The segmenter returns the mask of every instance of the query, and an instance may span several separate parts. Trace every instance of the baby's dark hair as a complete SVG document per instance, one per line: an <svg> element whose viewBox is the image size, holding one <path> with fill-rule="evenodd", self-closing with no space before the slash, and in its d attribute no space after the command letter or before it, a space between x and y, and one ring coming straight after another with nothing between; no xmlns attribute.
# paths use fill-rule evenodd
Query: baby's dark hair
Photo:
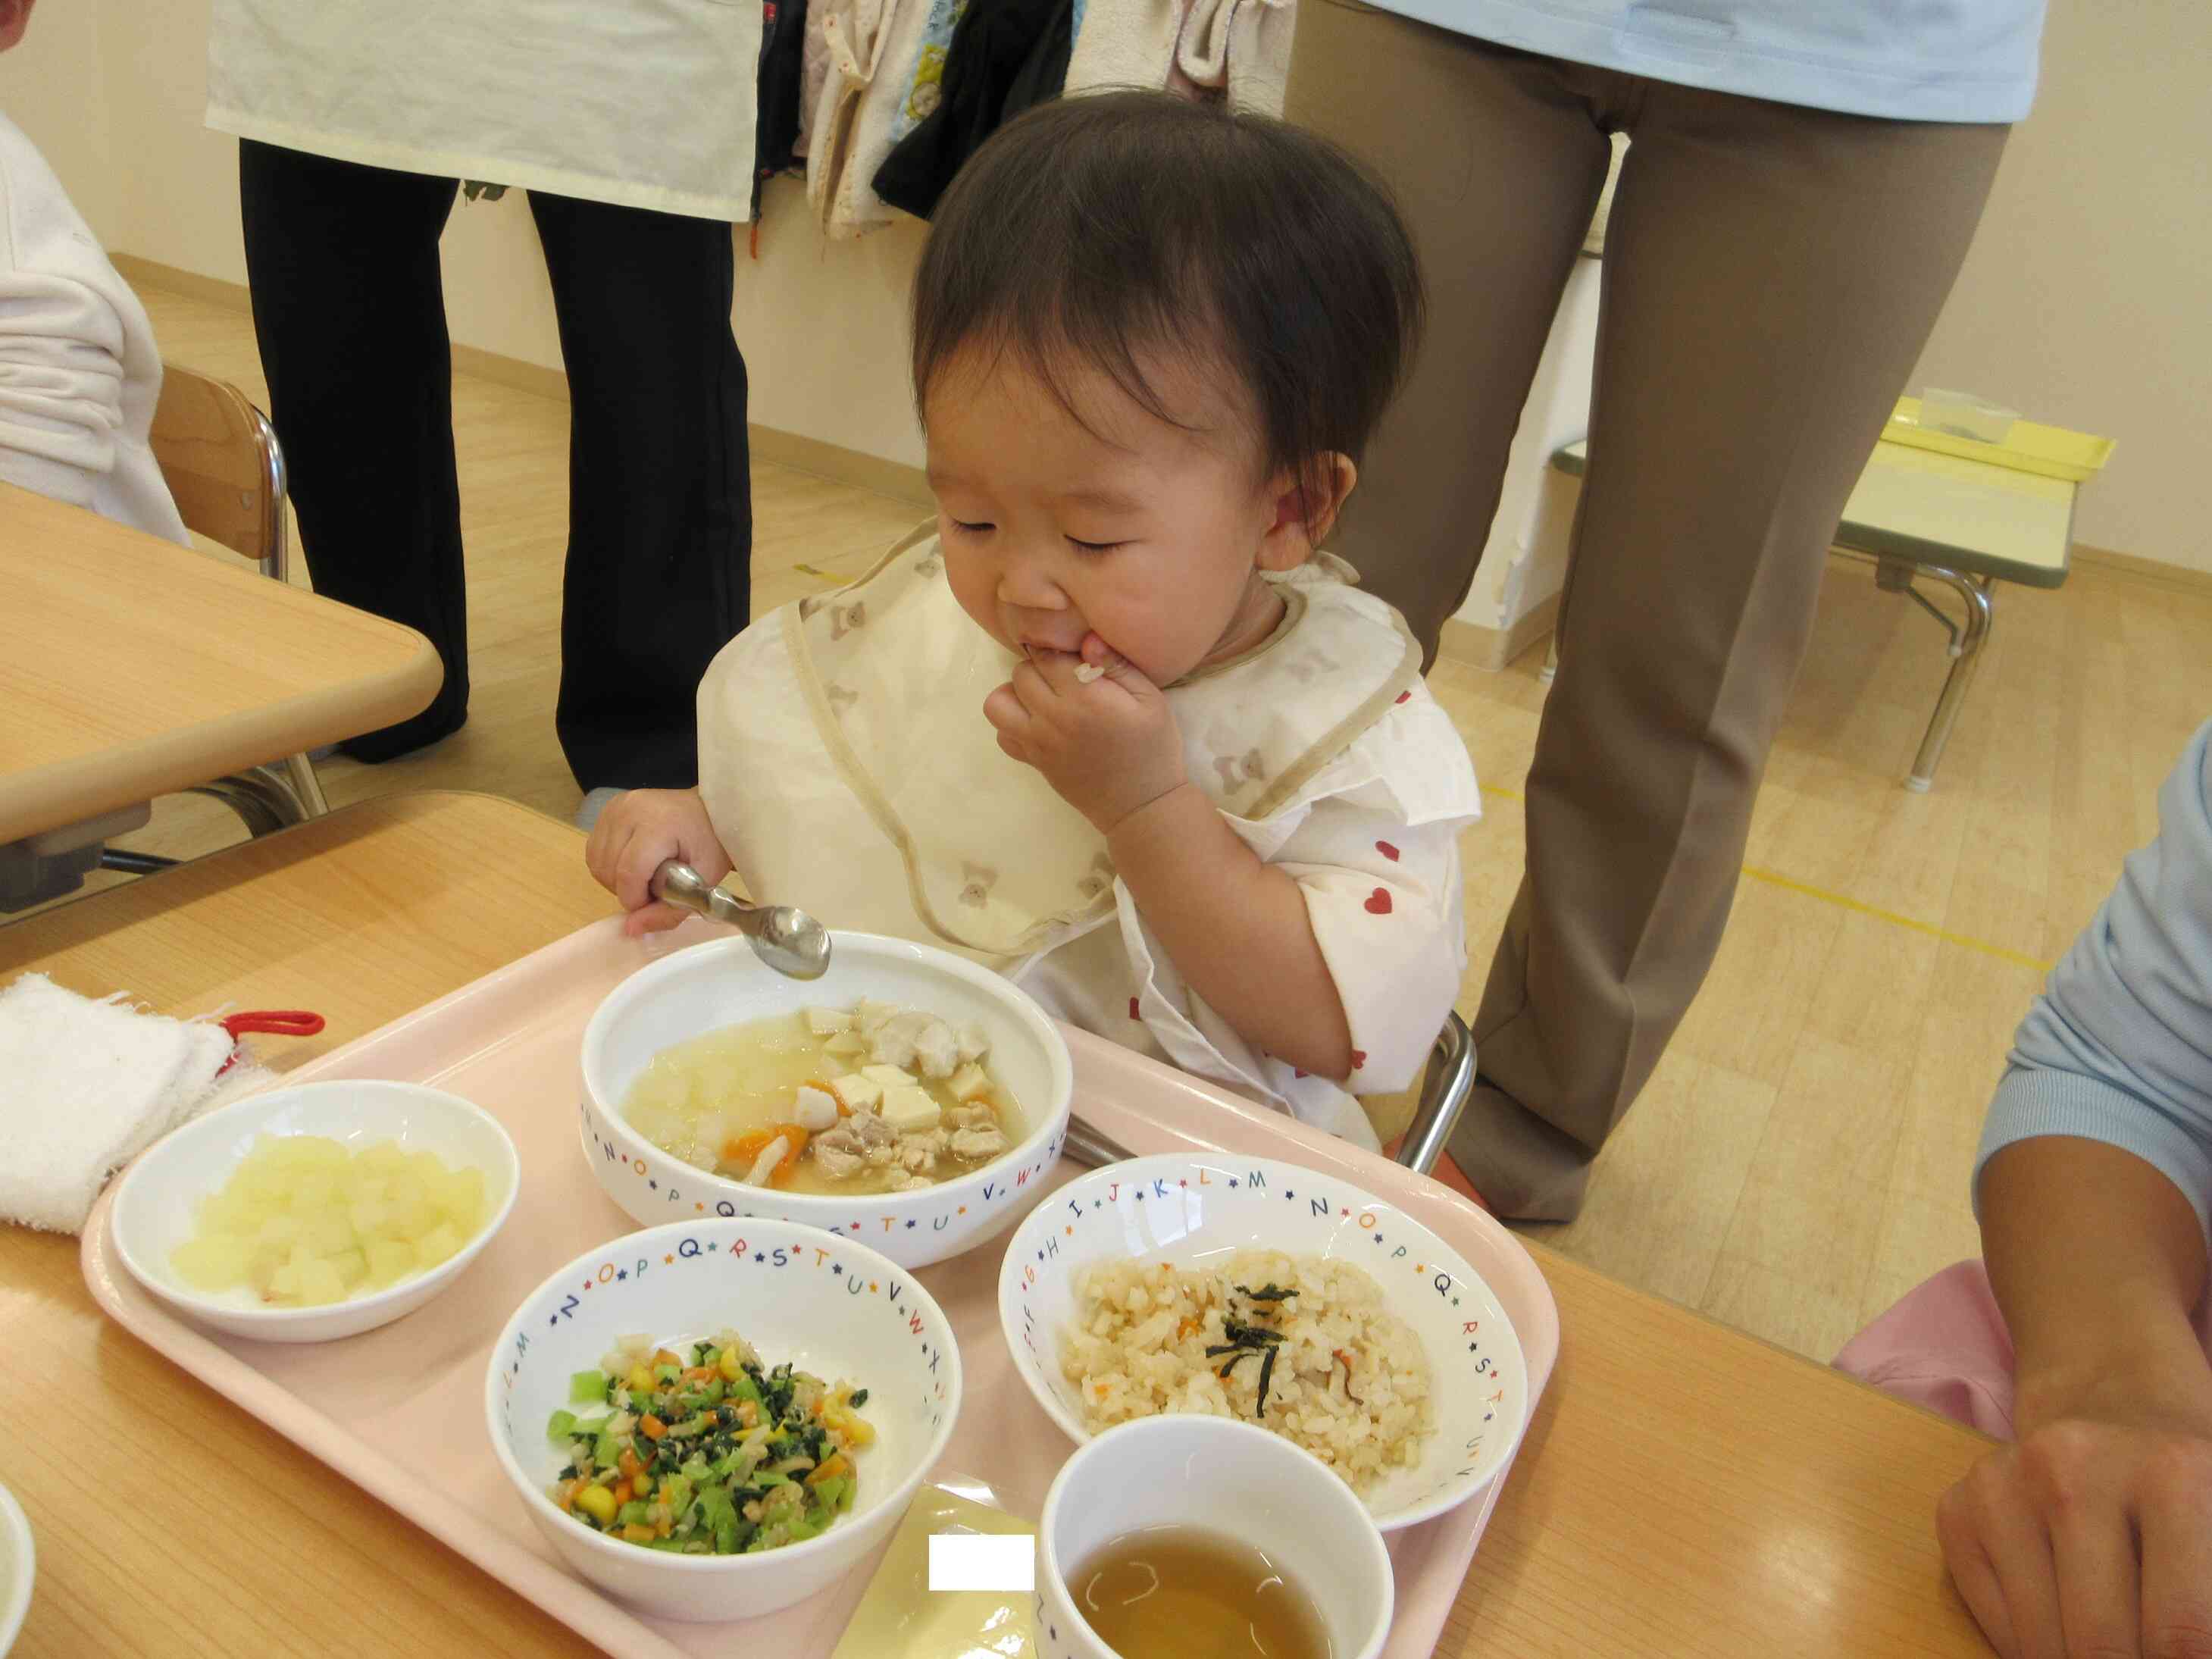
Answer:
<svg viewBox="0 0 2212 1659"><path fill-rule="evenodd" d="M1152 416L1181 425L1143 372L1146 355L1167 351L1235 375L1248 392L1265 472L1294 471L1308 527L1314 527L1315 463L1334 451L1359 459L1393 393L1419 335L1424 296L1410 239L1383 185L1333 143L1282 121L1148 91L1075 95L1030 111L1000 130L963 168L936 212L913 289L913 380L919 404L954 356L972 347L1013 354L1077 414L1066 386L1070 365L1096 367Z"/></svg>

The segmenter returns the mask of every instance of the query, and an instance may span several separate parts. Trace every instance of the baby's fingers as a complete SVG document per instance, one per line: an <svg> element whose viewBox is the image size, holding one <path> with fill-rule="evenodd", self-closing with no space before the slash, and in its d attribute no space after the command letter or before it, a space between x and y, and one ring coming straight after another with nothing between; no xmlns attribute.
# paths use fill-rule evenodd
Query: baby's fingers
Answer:
<svg viewBox="0 0 2212 1659"><path fill-rule="evenodd" d="M623 919L623 932L627 937L636 938L649 933L669 930L679 925L689 913L676 906L656 901L630 911Z"/></svg>

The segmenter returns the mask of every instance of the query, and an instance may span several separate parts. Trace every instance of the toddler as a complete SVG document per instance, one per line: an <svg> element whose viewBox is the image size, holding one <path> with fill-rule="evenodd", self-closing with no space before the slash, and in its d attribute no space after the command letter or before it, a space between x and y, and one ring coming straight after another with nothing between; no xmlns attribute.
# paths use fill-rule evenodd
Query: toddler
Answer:
<svg viewBox="0 0 2212 1659"><path fill-rule="evenodd" d="M948 945L1000 969L1058 1017L1371 1147L1376 1137L1352 1093L1400 1090L1417 1077L1457 992L1465 960L1456 835L1480 812L1470 760L1420 677L1420 653L1399 616L1317 546L1340 511L1416 333L1421 293L1407 235L1382 189L1329 143L1283 124L1152 93L1069 98L1010 123L964 168L939 207L914 287L912 371L939 515L850 586L763 617L722 651L701 687L700 788L629 793L605 809L586 856L642 932L680 919L647 890L657 865L672 856L838 926Z"/></svg>

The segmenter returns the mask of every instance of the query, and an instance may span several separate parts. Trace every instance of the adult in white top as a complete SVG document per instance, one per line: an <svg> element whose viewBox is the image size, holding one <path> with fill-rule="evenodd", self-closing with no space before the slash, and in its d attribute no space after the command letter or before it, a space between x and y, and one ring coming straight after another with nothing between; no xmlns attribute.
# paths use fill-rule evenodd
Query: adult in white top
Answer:
<svg viewBox="0 0 2212 1659"><path fill-rule="evenodd" d="M1469 592L1538 358L1607 175L1613 135L1630 137L1607 228L1587 470L1558 620L1559 672L1545 705L1525 796L1527 866L1473 1024L1481 1078L1450 1150L1499 1214L1540 1220L1575 1214L1595 1156L1656 1065L1716 953L1734 894L1761 773L1809 633L1826 550L1846 501L1961 265L2009 127L2028 107L2036 74L2043 0L1308 0L1301 7L1285 113L1340 141L1391 183L1413 232L1433 298L1423 354L1365 461L1364 485L1332 544L1431 650Z"/></svg>
<svg viewBox="0 0 2212 1659"><path fill-rule="evenodd" d="M763 9L757 0L214 0L208 83L210 125L240 136L242 224L256 330L309 571L319 592L419 629L441 653L446 683L428 710L340 746L357 758L379 762L447 736L466 720L467 620L440 237L463 179L526 189L550 280L572 398L569 494L556 735L581 787L687 786L696 778L695 688L708 663L747 617L750 529L745 371L730 329L735 264L730 222L748 216Z"/></svg>
<svg viewBox="0 0 2212 1659"><path fill-rule="evenodd" d="M31 140L0 113L0 480L93 510L123 523L188 545L188 538L147 441L160 391L161 363L146 314ZM20 42L35 0L0 0L0 52Z"/></svg>

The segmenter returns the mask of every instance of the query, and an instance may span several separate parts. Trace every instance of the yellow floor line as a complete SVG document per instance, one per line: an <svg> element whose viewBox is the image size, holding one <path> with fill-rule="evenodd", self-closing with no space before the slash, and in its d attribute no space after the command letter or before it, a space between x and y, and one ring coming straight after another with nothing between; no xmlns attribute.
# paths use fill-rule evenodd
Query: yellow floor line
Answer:
<svg viewBox="0 0 2212 1659"><path fill-rule="evenodd" d="M1747 878L1885 921L2035 971L2046 974L2055 964L1988 941L1958 933L1768 870L1745 864L1741 872ZM1518 802L1525 799L1519 792L1484 784L1482 793Z"/></svg>

